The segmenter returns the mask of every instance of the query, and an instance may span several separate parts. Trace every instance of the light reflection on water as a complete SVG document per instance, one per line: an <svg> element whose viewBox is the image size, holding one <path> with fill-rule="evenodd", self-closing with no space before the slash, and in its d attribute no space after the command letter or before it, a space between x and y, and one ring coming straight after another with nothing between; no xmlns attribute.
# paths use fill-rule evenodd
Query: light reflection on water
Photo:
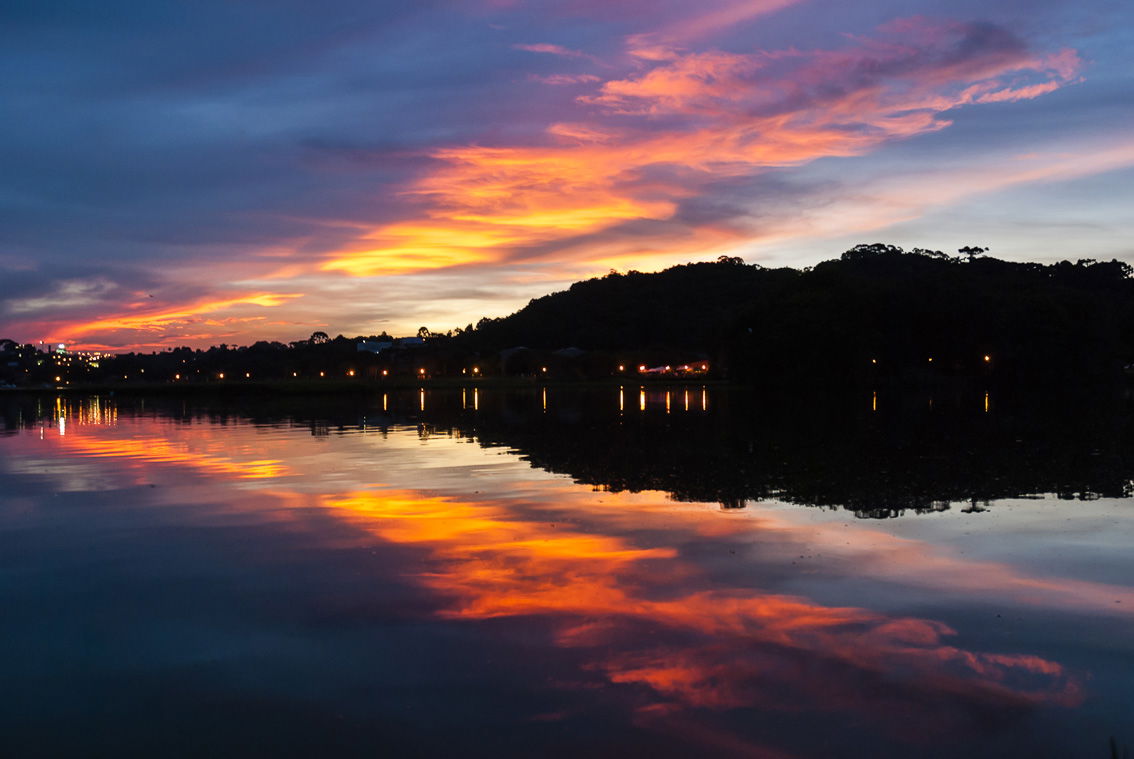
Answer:
<svg viewBox="0 0 1134 759"><path fill-rule="evenodd" d="M437 755L475 735L479 754L635 753L794 756L978 756L1077 753L1100 756L1132 691L1114 671L1131 657L1130 512L1126 499L1078 501L1073 525L1057 501L1000 500L984 515L953 511L905 520L855 520L849 512L806 509L773 499L747 500L743 510L672 500L662 493L587 486L530 465L524 447L481 447L469 431L420 418L286 419L254 424L242 416L141 409L93 399L80 403L59 400L0 440L0 473L11 486L0 499L6 577L4 630L12 652L37 640L29 659L9 666L11 690L23 693L20 722L3 725L19 747L41 738L27 732L58 718L112 729L53 738L56 749L145 745L148 730L181 730L196 720L214 723L216 745L237 744L269 726L283 746L322 745L329 729L322 715L337 714L339 751L414 750ZM640 388L639 412L664 419L689 408L689 390L675 409L669 389ZM408 413L443 407L446 399L423 389L402 398L382 394L380 410ZM488 414L495 407L475 389L460 392L459 413ZM532 414L556 409L558 395L542 388ZM709 415L709 389L696 388L692 413ZM625 402L622 388L609 395L615 425ZM384 745L364 726L382 724ZM56 702L51 687L77 693Z"/></svg>

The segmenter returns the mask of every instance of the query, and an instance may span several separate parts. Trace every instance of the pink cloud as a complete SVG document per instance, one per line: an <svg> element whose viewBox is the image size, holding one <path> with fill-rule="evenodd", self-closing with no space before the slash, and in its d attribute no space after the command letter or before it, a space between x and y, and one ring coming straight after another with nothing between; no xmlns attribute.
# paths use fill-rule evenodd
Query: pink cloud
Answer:
<svg viewBox="0 0 1134 759"><path fill-rule="evenodd" d="M518 146L456 146L434 152L439 167L406 192L422 206L422 217L368 232L357 246L337 252L323 268L359 276L535 258L571 258L573 239L586 239L591 262L687 256L691 245L702 253L734 238L724 224L694 229L682 236L665 229L665 239L603 235L605 231L642 221L661 226L673 219L682 201L697 196L717 181L751 176L769 168L801 165L821 158L862 155L888 142L937 131L950 125L946 113L960 106L1034 98L1068 84L1081 65L1072 51L1039 56L1017 37L998 27L912 18L892 23L871 38L854 38L844 49L811 51L785 50L747 53L658 49L636 58L637 73L605 82L596 94L580 96L576 102L593 108L570 122L549 125L547 143ZM577 57L584 54L549 44L520 46L538 52ZM630 52L646 50L640 37L628 41Z"/></svg>
<svg viewBox="0 0 1134 759"><path fill-rule="evenodd" d="M802 0L724 0L713 3L688 4L685 8L694 8L694 12L678 13L676 18L652 32L634 36L631 47L639 50L647 48L651 40L658 44L691 43L751 20L773 13L797 4Z"/></svg>
<svg viewBox="0 0 1134 759"><path fill-rule="evenodd" d="M541 75L531 74L528 79L555 86L571 85L595 83L601 81L599 77L591 74L563 74Z"/></svg>
<svg viewBox="0 0 1134 759"><path fill-rule="evenodd" d="M544 43L538 43L534 44L514 44L513 48L530 52L554 55L572 58L590 58L591 56L581 51L566 48L559 45Z"/></svg>
<svg viewBox="0 0 1134 759"><path fill-rule="evenodd" d="M856 45L844 50L814 51L762 51L751 53L669 51L669 57L651 54L647 59L659 63L641 74L606 82L597 96L585 96L581 101L626 114L665 115L711 114L750 118L779 113L803 115L849 126L883 123L911 110L938 112L966 104L1035 97L1072 82L1082 65L1075 51L1065 50L1047 57L1036 57L1020 39L997 27L911 18L885 25L877 38L851 38Z"/></svg>

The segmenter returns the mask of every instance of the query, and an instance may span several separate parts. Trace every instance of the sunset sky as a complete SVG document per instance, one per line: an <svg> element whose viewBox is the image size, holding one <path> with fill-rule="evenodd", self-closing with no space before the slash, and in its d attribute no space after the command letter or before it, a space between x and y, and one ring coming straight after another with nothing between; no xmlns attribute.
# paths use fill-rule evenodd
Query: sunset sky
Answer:
<svg viewBox="0 0 1134 759"><path fill-rule="evenodd" d="M551 0L382 1L208 0L192 2L6 2L0 20L0 210L0 337L120 350L300 339L319 329L333 334L412 333L421 325L441 331L513 311L533 298L611 269L648 271L729 254L768 266L809 266L864 241L953 250L967 244L987 245L998 258L1045 261L1084 258L1134 260L1134 13L1128 0L921 0L857 2L826 0Z"/></svg>

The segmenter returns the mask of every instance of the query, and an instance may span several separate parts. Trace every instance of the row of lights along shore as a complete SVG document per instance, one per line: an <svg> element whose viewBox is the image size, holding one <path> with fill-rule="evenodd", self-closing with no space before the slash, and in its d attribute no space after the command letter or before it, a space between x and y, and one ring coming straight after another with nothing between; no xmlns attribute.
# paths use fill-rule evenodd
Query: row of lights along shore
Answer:
<svg viewBox="0 0 1134 759"><path fill-rule="evenodd" d="M643 364L637 367L639 373L644 374L654 372L673 372L673 365L651 368ZM682 365L678 367L678 371L708 371L707 363L698 366ZM982 357L984 363L991 363L991 355L985 353ZM418 368L418 375L424 377L428 373L426 368ZM479 375L481 370L477 367L472 367L471 372L474 376ZM617 366L619 374L625 372L627 367L623 364ZM346 376L351 377L357 376L355 370L351 369L346 372ZM390 374L386 368L380 371L381 377L386 377ZM878 364L878 358L870 358L872 366ZM541 366L540 373L548 373L548 367ZM469 374L469 369L462 368L461 373L465 375ZM932 363L935 359L928 356L927 363ZM292 377L299 377L299 372L292 372ZM325 377L326 373L320 370L319 377ZM221 379L226 378L223 372L217 376ZM251 374L245 373L246 378L250 378ZM175 379L180 379L182 375L178 374Z"/></svg>
<svg viewBox="0 0 1134 759"><path fill-rule="evenodd" d="M694 373L703 373L708 371L708 363L679 365L675 368L671 365L652 367L640 363L637 368L638 373L644 375L677 373L681 374ZM477 377L481 376L481 370L477 365L470 368L461 368L462 375ZM422 379L428 378L432 374L424 367L417 369L417 376ZM355 369L345 370L344 377L353 378L358 375ZM228 375L224 372L218 372L215 377L219 380L225 380ZM992 359L991 355L985 353L982 357L984 363L991 363ZM620 374L626 372L626 364L618 364L617 369ZM389 374L389 369L382 369L379 373L382 378L387 378ZM550 369L546 366L540 366L540 374L547 374ZM174 381L180 381L184 378L181 373L177 373L173 377ZM318 372L319 378L327 378L327 373L324 369ZM244 379L252 379L252 372L244 372ZM56 383L65 382L61 375L54 378ZM300 372L294 371L290 374L294 378L300 378ZM871 365L878 365L878 358L870 358ZM933 363L934 357L927 357L927 363ZM130 375L123 375L123 380L128 380ZM144 374L145 370L141 368L140 373Z"/></svg>
<svg viewBox="0 0 1134 759"><path fill-rule="evenodd" d="M984 363L990 363L992 359L991 355L985 353L982 357ZM871 364L876 365L878 364L878 358L871 358ZM932 356L927 358L927 363L934 363L934 359Z"/></svg>
<svg viewBox="0 0 1134 759"><path fill-rule="evenodd" d="M674 366L668 365L651 368L643 364L637 367L639 373L644 374L674 372ZM688 372L705 372L709 369L707 363L698 365L682 365L677 367L677 371ZM479 367L475 366L470 368L462 368L461 375L479 377L482 373ZM417 370L417 376L424 378L432 373L423 367ZM357 374L355 369L350 369L345 372L345 377L354 378ZM379 373L382 378L389 377L389 369L382 369ZM217 372L217 379L224 380L228 375L224 372ZM550 368L546 366L541 366L539 370L541 374L547 374ZM621 363L618 367L618 373L624 373L627 367ZM327 371L319 371L318 376L324 379L327 375ZM249 372L244 372L245 379L251 379L253 375ZM294 371L290 375L295 378L300 377L300 372ZM174 375L174 380L181 380L183 375L179 373ZM125 380L129 376L124 376Z"/></svg>

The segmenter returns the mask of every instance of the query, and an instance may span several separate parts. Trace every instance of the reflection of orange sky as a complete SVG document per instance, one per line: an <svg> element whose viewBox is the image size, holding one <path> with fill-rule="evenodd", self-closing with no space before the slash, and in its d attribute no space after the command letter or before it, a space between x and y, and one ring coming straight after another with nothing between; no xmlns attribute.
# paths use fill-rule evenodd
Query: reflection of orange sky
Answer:
<svg viewBox="0 0 1134 759"><path fill-rule="evenodd" d="M987 706L1074 705L1083 697L1078 677L1057 662L1029 654L981 653L950 644L954 631L939 621L889 615L859 607L825 605L802 596L768 592L758 586L759 573L740 573L739 580L757 584L723 584L678 548L691 540L727 548L758 548L768 566L785 565L805 546L867 581L904 583L927 591L1051 608L1127 615L1134 606L1134 594L1128 589L1077 580L1032 577L1009 565L954 556L942 546L899 537L871 525L807 521L789 509L725 515L663 501L655 495L597 494L559 480L524 480L523 496L448 496L411 489L367 489L314 469L302 476L306 492L283 490L277 478L267 486L285 510L321 508L380 541L419 549L423 560L407 567L405 575L440 599L440 616L457 622L527 616L550 622L557 645L594 652L590 670L612 683L647 690L652 699L639 707L644 720L682 708L826 709L862 713L924 709L926 697ZM301 473L306 445L293 436L248 437L247 429L193 426L171 428L165 436L153 434L144 423L114 428L77 428L57 439L68 453L154 465L184 466L222 481L257 480ZM880 692L870 684L898 678ZM903 704L902 692L916 696Z"/></svg>
<svg viewBox="0 0 1134 759"><path fill-rule="evenodd" d="M243 459L233 456L222 440L211 438L189 442L156 437L112 439L99 436L71 434L60 436L59 443L70 452L89 457L122 459L147 464L171 464L190 467L205 474L242 479L262 479L279 477L288 474L288 469L279 459Z"/></svg>
<svg viewBox="0 0 1134 759"><path fill-rule="evenodd" d="M954 632L937 621L892 617L862 609L823 606L803 598L768 593L752 588L717 589L672 548L638 548L626 537L593 534L578 527L520 518L505 504L423 496L415 491L380 491L324 497L323 503L352 523L390 542L419 546L428 552L427 570L415 577L451 602L442 615L461 620L539 614L559 621L556 639L563 646L597 646L618 651L594 663L613 682L647 685L667 703L707 707L774 706L774 695L757 686L788 687L760 669L742 666L752 656L769 656L768 650L792 650L882 676L894 671L917 674L927 688L988 702L1076 704L1082 697L1078 683L1061 665L1035 656L987 654L963 650L944 642ZM697 644L684 645L618 642L630 624L678 635L696 635ZM791 683L821 705L847 709L848 703L831 704L821 683ZM683 527L693 529L706 515L692 511ZM636 509L631 518L641 521L647 516ZM752 526L735 520L741 533Z"/></svg>

